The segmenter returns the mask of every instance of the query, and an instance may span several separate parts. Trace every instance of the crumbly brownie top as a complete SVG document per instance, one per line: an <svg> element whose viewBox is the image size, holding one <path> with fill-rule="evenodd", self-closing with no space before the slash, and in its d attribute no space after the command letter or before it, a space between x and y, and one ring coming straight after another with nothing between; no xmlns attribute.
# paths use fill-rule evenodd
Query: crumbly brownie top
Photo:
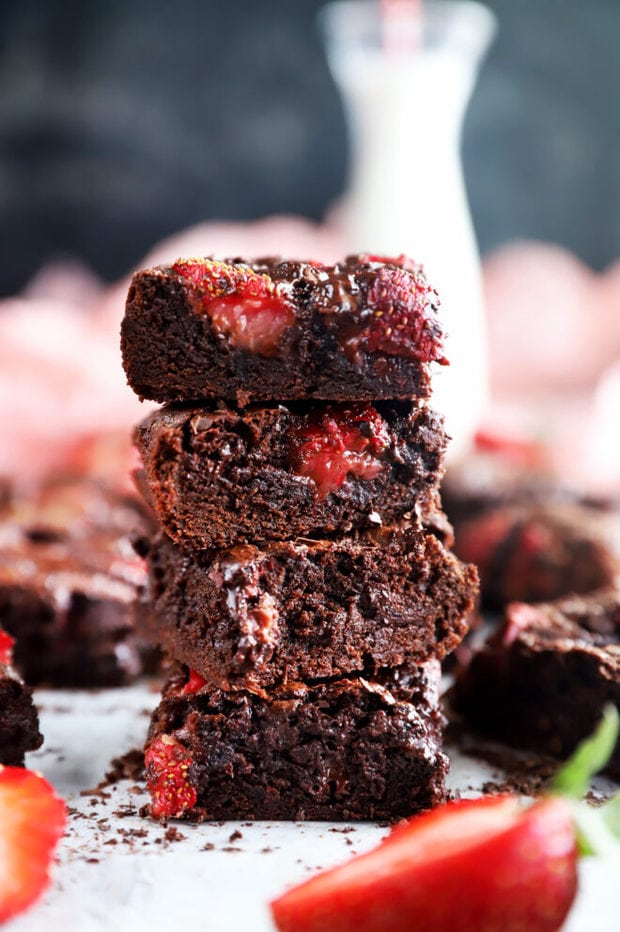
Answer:
<svg viewBox="0 0 620 932"><path fill-rule="evenodd" d="M558 651L581 650L593 650L615 660L620 671L620 588L612 588L593 593L587 596L572 595L554 602L534 605L523 603L513 603L507 607L504 625L496 636L496 645L508 648L517 640L533 651L553 649Z"/></svg>
<svg viewBox="0 0 620 932"><path fill-rule="evenodd" d="M0 588L24 586L33 592L44 593L79 590L100 598L109 597L130 604L135 598L136 588L145 582L145 566L133 549L132 536L146 529L148 522L141 508L133 501L89 480L59 479L40 486L25 494L14 496L0 515Z"/></svg>
<svg viewBox="0 0 620 932"><path fill-rule="evenodd" d="M423 362L444 362L441 330L437 317L438 296L426 280L421 269L408 260L384 260L374 256L356 255L330 267L314 262L294 261L271 257L249 260L238 257L221 261L206 258L179 260L165 270L177 275L190 292L196 313L209 315L217 334L239 347L268 356L287 352L287 341L279 338L300 323L300 309L310 301L313 310L336 337L346 356L355 363L360 353L377 352L410 358Z"/></svg>

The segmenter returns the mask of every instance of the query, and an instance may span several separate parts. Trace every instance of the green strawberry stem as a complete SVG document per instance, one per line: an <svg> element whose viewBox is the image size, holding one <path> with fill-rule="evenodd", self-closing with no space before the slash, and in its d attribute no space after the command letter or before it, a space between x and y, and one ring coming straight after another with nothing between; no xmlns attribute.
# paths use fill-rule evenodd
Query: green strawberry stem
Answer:
<svg viewBox="0 0 620 932"><path fill-rule="evenodd" d="M588 791L591 777L604 768L612 754L618 739L620 717L616 705L607 705L604 710L602 719L592 735L581 742L568 760L555 776L551 786L552 790L562 795L579 799Z"/></svg>
<svg viewBox="0 0 620 932"><path fill-rule="evenodd" d="M571 803L576 830L579 852L582 856L595 855L610 859L620 867L620 794L616 795L597 808L589 805L581 799L588 790L592 776L604 768L611 756L617 743L620 730L620 716L616 706L609 705L604 709L602 719L592 735L580 743L569 759L557 773L550 786L550 793L567 798Z"/></svg>

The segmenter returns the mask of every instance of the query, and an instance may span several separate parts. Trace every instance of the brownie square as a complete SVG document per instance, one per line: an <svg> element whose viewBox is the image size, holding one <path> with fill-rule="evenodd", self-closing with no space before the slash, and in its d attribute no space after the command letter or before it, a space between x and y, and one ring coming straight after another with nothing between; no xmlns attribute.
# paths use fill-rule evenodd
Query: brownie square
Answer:
<svg viewBox="0 0 620 932"><path fill-rule="evenodd" d="M391 525L413 516L427 523L441 510L437 488L442 475L447 440L441 417L425 407L408 403L306 404L254 405L242 410L221 402L188 408L165 407L152 413L136 431L136 440L145 468L140 483L166 534L187 549L203 549L294 538L336 536L382 524Z"/></svg>
<svg viewBox="0 0 620 932"><path fill-rule="evenodd" d="M188 259L138 272L131 282L121 332L122 358L130 387L140 396L160 402L226 398L242 405L252 401L306 399L349 400L405 399L430 395L430 362L444 363L441 329L436 315L438 299L419 268L403 257L394 260L354 255L333 266L271 258L246 261L239 258L217 261L210 259Z"/></svg>
<svg viewBox="0 0 620 932"><path fill-rule="evenodd" d="M482 603L486 608L498 609L513 601L538 602L553 600L572 593L583 594L612 585L620 573L620 512L591 507L574 502L558 502L550 504L528 504L490 510L477 517L455 525L455 551L461 559L472 562L479 568Z"/></svg>
<svg viewBox="0 0 620 932"><path fill-rule="evenodd" d="M515 603L508 607L503 623L457 678L452 694L453 704L473 726L494 738L519 747L535 749L561 758L568 756L579 742L593 731L605 705L611 702L620 707L620 589L614 588L583 596L572 596L546 604L530 605ZM620 778L620 745L613 754L608 770L616 779Z"/></svg>
<svg viewBox="0 0 620 932"><path fill-rule="evenodd" d="M447 654L462 640L478 586L475 568L461 564L433 534L418 526L401 529L383 528L373 533L334 540L298 540L241 546L220 551L186 553L162 535L152 543L147 558L149 569L149 616L156 640L175 658L189 665L214 686L263 692L280 683L346 675L355 671L371 674L380 667L417 663Z"/></svg>
<svg viewBox="0 0 620 932"><path fill-rule="evenodd" d="M144 563L133 549L132 534L142 532L149 526L141 510L135 503L88 480L55 481L13 498L0 519L0 621L16 640L14 664L30 685L47 685L63 687L114 686L129 682L141 672L143 660L152 653L139 630L139 606L136 598L147 578Z"/></svg>
<svg viewBox="0 0 620 932"><path fill-rule="evenodd" d="M39 724L37 711L34 705L31 690L12 667L12 657L13 639L0 628L0 765L23 766L25 753L40 748L43 738L39 731Z"/></svg>
<svg viewBox="0 0 620 932"><path fill-rule="evenodd" d="M384 671L373 681L358 677L309 685L290 683L263 698L243 691L229 693L201 686L196 693L186 669L171 679L152 718L145 754L147 780L152 798L151 814L158 818L180 817L194 822L209 819L287 819L342 820L397 819L437 804L445 798L444 780L448 763L440 748L442 719L438 706L438 666L432 662L413 671Z"/></svg>

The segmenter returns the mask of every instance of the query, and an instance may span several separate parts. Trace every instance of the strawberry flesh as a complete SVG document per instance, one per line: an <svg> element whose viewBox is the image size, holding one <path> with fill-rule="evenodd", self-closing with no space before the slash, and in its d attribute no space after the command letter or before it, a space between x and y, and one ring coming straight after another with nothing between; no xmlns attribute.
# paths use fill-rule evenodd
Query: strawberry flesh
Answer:
<svg viewBox="0 0 620 932"><path fill-rule="evenodd" d="M8 633L1 629L0 630L0 664L12 664L14 640Z"/></svg>
<svg viewBox="0 0 620 932"><path fill-rule="evenodd" d="M385 466L378 457L389 445L390 440L386 423L374 407L368 404L330 405L321 413L313 412L303 426L294 431L291 441L290 459L293 472L312 479L316 485L318 497L323 498L343 485L348 476L364 479L375 479Z"/></svg>
<svg viewBox="0 0 620 932"><path fill-rule="evenodd" d="M281 337L295 322L295 313L291 304L280 292L277 285L266 275L257 273L245 266L235 266L209 259L178 260L172 268L196 294L196 309L210 318L213 329L217 336L227 340L233 347L267 357L277 356Z"/></svg>
<svg viewBox="0 0 620 932"><path fill-rule="evenodd" d="M442 349L441 329L436 318L436 310L439 300L436 292L420 274L414 274L401 267L387 266L379 269L369 285L366 298L368 309L363 317L361 330L351 338L349 349L360 350L371 353L378 352L424 362L436 361L447 365Z"/></svg>
<svg viewBox="0 0 620 932"><path fill-rule="evenodd" d="M398 826L378 848L337 868L314 877L280 897L270 905L279 932L314 932L328 928L333 932L403 932L410 929L438 932L513 932L527 928L528 932L554 932L559 929L573 902L577 886L575 833L569 804L558 798L548 798L524 810L515 797L501 796L453 802Z"/></svg>
<svg viewBox="0 0 620 932"><path fill-rule="evenodd" d="M145 755L145 768L146 780L151 797L151 815L157 819L167 819L181 816L184 812L195 804L198 795L189 778L189 769L192 763L191 754L175 739L165 734L155 739L147 749Z"/></svg>
<svg viewBox="0 0 620 932"><path fill-rule="evenodd" d="M190 668L187 681L179 693L180 696L188 695L192 695L196 693L206 685L206 680L194 670Z"/></svg>
<svg viewBox="0 0 620 932"><path fill-rule="evenodd" d="M51 864L54 850L65 829L66 821L66 805L55 793L54 788L40 775L20 767L0 767L0 924L4 922L31 906L49 885Z"/></svg>

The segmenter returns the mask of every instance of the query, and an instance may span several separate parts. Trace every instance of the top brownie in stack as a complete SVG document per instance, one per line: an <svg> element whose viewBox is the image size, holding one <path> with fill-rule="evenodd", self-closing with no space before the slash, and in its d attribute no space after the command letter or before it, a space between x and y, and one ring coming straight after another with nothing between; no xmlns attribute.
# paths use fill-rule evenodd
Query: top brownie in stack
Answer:
<svg viewBox="0 0 620 932"><path fill-rule="evenodd" d="M426 398L430 393L430 362L444 363L441 329L436 316L438 298L419 268L404 258L393 260L364 255L352 256L332 266L271 258L252 261L191 259L138 272L131 283L121 333L123 360L129 383L139 396L161 402L227 398L242 406L250 401L316 399L339 401Z"/></svg>

